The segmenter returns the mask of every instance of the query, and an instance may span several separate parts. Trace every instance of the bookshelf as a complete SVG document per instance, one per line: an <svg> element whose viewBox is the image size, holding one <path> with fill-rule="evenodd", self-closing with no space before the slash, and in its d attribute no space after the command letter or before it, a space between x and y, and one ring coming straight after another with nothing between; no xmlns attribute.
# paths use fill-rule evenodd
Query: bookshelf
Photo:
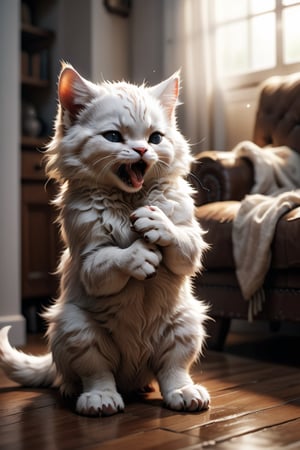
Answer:
<svg viewBox="0 0 300 450"><path fill-rule="evenodd" d="M21 111L21 134L20 139L21 161L21 201L22 223L21 237L22 243L22 295L23 313L26 318L29 331L37 331L39 322L38 314L40 307L56 294L57 288L57 281L53 275L56 269L58 252L58 231L55 223L55 212L50 202L55 193L55 185L46 182L43 159L43 150L49 139L49 130L51 126L43 115L43 108L49 98L53 84L50 75L51 48L55 38L55 32L39 26L39 12L43 6L43 0L27 0L22 3L20 25L20 89L22 110Z"/></svg>

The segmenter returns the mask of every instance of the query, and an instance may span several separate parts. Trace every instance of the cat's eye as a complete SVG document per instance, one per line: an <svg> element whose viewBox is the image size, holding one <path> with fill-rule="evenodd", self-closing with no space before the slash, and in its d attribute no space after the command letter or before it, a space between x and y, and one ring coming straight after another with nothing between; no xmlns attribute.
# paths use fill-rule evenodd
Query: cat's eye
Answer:
<svg viewBox="0 0 300 450"><path fill-rule="evenodd" d="M153 132L150 136L148 142L154 144L159 144L161 141L163 137L162 133L158 132Z"/></svg>
<svg viewBox="0 0 300 450"><path fill-rule="evenodd" d="M115 142L115 143L119 142L123 142L123 138L120 132L114 130L110 130L103 133L102 132L102 136L107 140L111 142Z"/></svg>

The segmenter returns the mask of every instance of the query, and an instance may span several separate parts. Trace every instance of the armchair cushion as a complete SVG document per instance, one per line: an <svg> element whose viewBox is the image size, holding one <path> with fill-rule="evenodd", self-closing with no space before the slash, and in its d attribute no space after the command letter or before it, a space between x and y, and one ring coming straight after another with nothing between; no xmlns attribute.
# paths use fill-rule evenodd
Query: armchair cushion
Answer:
<svg viewBox="0 0 300 450"><path fill-rule="evenodd" d="M290 211L286 214L278 221L272 245L272 266L278 269L300 269L300 241L299 237L300 225L300 206ZM300 283L300 275L299 277L299 285Z"/></svg>
<svg viewBox="0 0 300 450"><path fill-rule="evenodd" d="M208 270L225 269L235 270L236 266L233 253L232 230L234 220L241 205L239 201L228 201L207 204L200 207L196 207L196 216L199 221L206 232L206 240L211 246L210 250L204 255L204 268ZM283 215L278 222L276 228L271 248L272 254L271 266L275 269L300 269L300 240L299 236L300 232L300 206ZM300 286L300 275L299 277L299 288Z"/></svg>
<svg viewBox="0 0 300 450"><path fill-rule="evenodd" d="M240 201L225 201L223 202L219 202L209 203L199 207L196 207L195 213L197 218L201 224L202 228L206 231L205 239L211 246L204 256L204 268L215 269L225 268L226 269L234 269L235 265L233 251L232 233L233 221L237 214L240 205Z"/></svg>

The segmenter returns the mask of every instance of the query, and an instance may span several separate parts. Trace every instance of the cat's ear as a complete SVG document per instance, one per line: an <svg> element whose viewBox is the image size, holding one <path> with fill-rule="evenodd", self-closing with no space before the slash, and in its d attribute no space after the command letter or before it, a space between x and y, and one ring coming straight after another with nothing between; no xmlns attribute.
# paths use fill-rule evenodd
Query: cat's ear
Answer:
<svg viewBox="0 0 300 450"><path fill-rule="evenodd" d="M166 110L169 118L172 119L174 116L176 106L178 102L179 91L180 87L180 77L179 72L175 72L171 77L154 86L149 88L151 94L160 100L161 104Z"/></svg>
<svg viewBox="0 0 300 450"><path fill-rule="evenodd" d="M67 64L68 65L63 65L59 78L58 85L58 94L60 103L63 109L68 111L71 120L74 120L80 111L84 108L86 104L94 98L97 92L95 85L82 77L71 65Z"/></svg>

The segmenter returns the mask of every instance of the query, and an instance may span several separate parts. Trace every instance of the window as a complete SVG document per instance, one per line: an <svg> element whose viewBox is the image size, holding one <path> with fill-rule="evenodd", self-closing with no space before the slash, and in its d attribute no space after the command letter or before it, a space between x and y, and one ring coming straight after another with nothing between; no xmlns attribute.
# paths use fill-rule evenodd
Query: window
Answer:
<svg viewBox="0 0 300 450"><path fill-rule="evenodd" d="M213 18L213 29L215 48L215 65L217 76L235 84L242 81L259 81L260 77L265 77L268 73L294 71L292 66L300 62L300 1L290 0L214 0L210 3L212 7L211 14Z"/></svg>

